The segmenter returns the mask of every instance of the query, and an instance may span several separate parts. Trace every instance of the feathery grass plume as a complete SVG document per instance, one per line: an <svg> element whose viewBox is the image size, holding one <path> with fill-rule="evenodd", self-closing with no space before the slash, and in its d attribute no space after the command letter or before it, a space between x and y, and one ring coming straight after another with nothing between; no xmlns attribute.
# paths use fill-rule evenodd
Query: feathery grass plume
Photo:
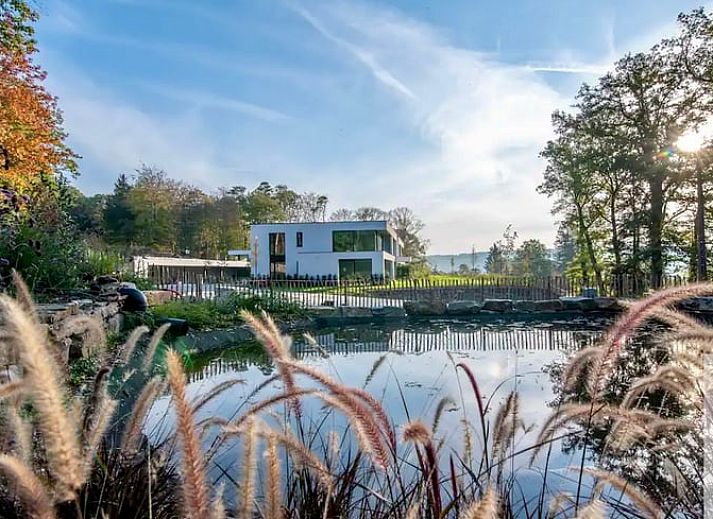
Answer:
<svg viewBox="0 0 713 519"><path fill-rule="evenodd" d="M405 518L406 519L418 519L420 514L420 504L418 501L414 503L408 508Z"/></svg>
<svg viewBox="0 0 713 519"><path fill-rule="evenodd" d="M634 407L638 402L640 396L645 393L658 389L662 389L675 396L683 396L690 392L694 386L688 372L679 367L671 365L666 365L661 367L652 375L640 379L633 384L627 392L620 406L627 408Z"/></svg>
<svg viewBox="0 0 713 519"><path fill-rule="evenodd" d="M202 408L225 391L238 384L245 384L245 380L241 379L231 379L218 384L207 393L192 403L193 411L194 414L198 413Z"/></svg>
<svg viewBox="0 0 713 519"><path fill-rule="evenodd" d="M154 377L145 384L134 405L131 416L122 435L121 446L121 450L128 453L136 451L139 447L141 442L142 426L144 419L154 402L158 394L162 393L163 387L163 383L160 377Z"/></svg>
<svg viewBox="0 0 713 519"><path fill-rule="evenodd" d="M267 499L267 511L266 515L268 519L282 519L284 515L282 505L282 495L281 470L278 452L278 442L274 436L268 434L267 441L266 457L267 461L267 468L265 492Z"/></svg>
<svg viewBox="0 0 713 519"><path fill-rule="evenodd" d="M550 501L548 507L547 518L553 518L559 514L565 512L564 502L573 502L573 499L571 495L565 492L560 492L553 497Z"/></svg>
<svg viewBox="0 0 713 519"><path fill-rule="evenodd" d="M648 430L653 436L670 432L680 432L678 433L689 431L695 429L696 425L694 421L682 419L672 419L660 418L650 422L647 426Z"/></svg>
<svg viewBox="0 0 713 519"><path fill-rule="evenodd" d="M447 406L451 405L452 406L456 405L455 401L449 396L444 396L446 397L441 398L436 408L432 425L432 431L436 432L440 423L440 420L444 411L445 411Z"/></svg>
<svg viewBox="0 0 713 519"><path fill-rule="evenodd" d="M574 519L603 519L606 517L604 503L596 498L580 509Z"/></svg>
<svg viewBox="0 0 713 519"><path fill-rule="evenodd" d="M16 293L15 296L15 300L26 313L33 323L37 325L41 324L36 311L34 301L29 288L18 272L13 268L11 274Z"/></svg>
<svg viewBox="0 0 713 519"><path fill-rule="evenodd" d="M373 453L377 456L379 465L385 468L389 461L388 446L382 437L386 436L393 450L395 447L395 434L383 406L371 395L363 389L348 387L338 383L329 376L310 366L293 361L292 360L289 364L292 371L306 375L329 389L342 404L347 406L356 417L363 423L363 427L369 438L369 442L373 444Z"/></svg>
<svg viewBox="0 0 713 519"><path fill-rule="evenodd" d="M92 422L88 431L86 431L84 453L85 479L89 476L94 464L94 458L100 443L110 425L118 402L105 396L95 410L93 414Z"/></svg>
<svg viewBox="0 0 713 519"><path fill-rule="evenodd" d="M147 345L142 366L143 371L147 372L151 369L155 355L157 349L166 332L167 332L171 325L170 323L165 323L156 330Z"/></svg>
<svg viewBox="0 0 713 519"><path fill-rule="evenodd" d="M142 336L149 332L149 328L143 325L134 329L130 334L126 341L121 348L119 352L118 359L121 363L126 364L131 357L138 343Z"/></svg>
<svg viewBox="0 0 713 519"><path fill-rule="evenodd" d="M226 519L226 515L223 497L224 491L224 484L221 482L218 486L211 507L209 519Z"/></svg>
<svg viewBox="0 0 713 519"><path fill-rule="evenodd" d="M21 416L20 411L22 401L18 398L11 399L5 407L5 411L8 425L13 434L14 448L14 452L24 461L31 464L33 460L33 451L32 428L31 424Z"/></svg>
<svg viewBox="0 0 713 519"><path fill-rule="evenodd" d="M291 401L302 396L318 393L318 389L299 389L291 393L280 393L272 397L260 401L249 408L236 419L232 424L236 427L241 427L252 417L269 408L285 401Z"/></svg>
<svg viewBox="0 0 713 519"><path fill-rule="evenodd" d="M461 517L464 519L494 519L497 517L498 497L493 487L490 486L480 501L471 504L463 513Z"/></svg>
<svg viewBox="0 0 713 519"><path fill-rule="evenodd" d="M607 484L626 495L638 510L647 516L652 519L660 519L665 515L654 501L628 481L612 473L600 470L585 467L584 471L593 477L598 480L595 489L595 493L601 490L603 484ZM573 470L579 470L579 468L573 468Z"/></svg>
<svg viewBox="0 0 713 519"><path fill-rule="evenodd" d="M669 308L660 308L654 314L654 318L658 319L672 327L678 329L687 330L693 332L706 330L706 327L699 321L677 310L673 310Z"/></svg>
<svg viewBox="0 0 713 519"><path fill-rule="evenodd" d="M606 437L603 453L610 449L621 452L630 448L638 442L645 442L651 439L651 434L647 425L623 419L617 419L614 423Z"/></svg>
<svg viewBox="0 0 713 519"><path fill-rule="evenodd" d="M471 425L467 419L464 418L460 420L463 427L464 450L463 457L466 460L472 460L473 452L473 447L472 434L470 429Z"/></svg>
<svg viewBox="0 0 713 519"><path fill-rule="evenodd" d="M713 292L713 284L705 283L671 288L660 291L649 297L630 306L629 310L618 319L605 337L602 346L602 354L596 360L589 371L587 383L589 392L593 399L598 400L601 396L614 364L626 339L644 322L659 311L688 298Z"/></svg>
<svg viewBox="0 0 713 519"><path fill-rule="evenodd" d="M243 445L243 461L242 465L243 471L240 488L241 492L241 510L240 517L243 519L251 519L253 515L253 503L255 492L256 460L257 438L257 427L255 417L250 417L246 422L243 436L244 440Z"/></svg>
<svg viewBox="0 0 713 519"><path fill-rule="evenodd" d="M541 450L551 439L556 431L568 423L580 419L591 418L599 412L608 409L613 409L613 407L600 404L593 407L590 403L584 404L573 403L560 406L558 410L550 415L545 421L535 442L535 446L532 451L530 460L530 464L532 464Z"/></svg>
<svg viewBox="0 0 713 519"><path fill-rule="evenodd" d="M17 380L15 381L11 381L0 385L0 400L2 400L17 396L26 390L25 384L25 380Z"/></svg>
<svg viewBox="0 0 713 519"><path fill-rule="evenodd" d="M86 403L84 403L79 400L75 400L75 403L78 407L78 424L81 419L82 430L89 428L92 417L101 404L102 399L107 398L106 387L108 381L107 377L111 370L107 365L98 370L94 379L93 390Z"/></svg>
<svg viewBox="0 0 713 519"><path fill-rule="evenodd" d="M0 454L0 471L4 473L8 480L8 488L14 487L23 507L27 512L29 517L33 519L54 519L55 516L53 504L48 492L29 466L19 459L5 454Z"/></svg>
<svg viewBox="0 0 713 519"><path fill-rule="evenodd" d="M332 478L328 469L314 453L308 448L292 433L288 431L280 432L266 426L255 417L255 431L258 436L266 440L272 439L283 447L296 458L299 458L304 465L314 470L324 488L329 489L332 487ZM245 426L237 427L233 425L226 425L223 430L225 436L229 437L237 435L243 435L245 432Z"/></svg>
<svg viewBox="0 0 713 519"><path fill-rule="evenodd" d="M58 334L58 338L66 338L75 335L83 335L81 346L83 357L90 357L95 356L103 360L106 355L106 334L103 324L97 317L84 314L80 314L72 317L65 321Z"/></svg>
<svg viewBox="0 0 713 519"><path fill-rule="evenodd" d="M497 459L503 451L503 446L510 442L514 436L518 425L522 423L519 417L519 395L516 391L512 391L508 396L503 404L499 408L496 414L493 427L493 460Z"/></svg>
<svg viewBox="0 0 713 519"><path fill-rule="evenodd" d="M371 381L376 374L387 358L388 352L379 356L375 362L373 363L371 368L365 379L363 386L364 387L368 386Z"/></svg>
<svg viewBox="0 0 713 519"><path fill-rule="evenodd" d="M432 509L434 517L441 517L442 505L436 448L433 443L433 438L432 431L421 420L411 420L405 427L403 433L403 438L405 442L417 444L417 453L418 451L418 444L422 446L425 452L425 460L419 455L424 476L429 481L430 487L429 495L431 499Z"/></svg>
<svg viewBox="0 0 713 519"><path fill-rule="evenodd" d="M176 426L182 449L182 483L186 513L190 519L204 519L208 516L209 510L208 492L204 461L194 424L192 410L186 396L186 378L180 358L176 351L170 350L166 356L168 379L176 412Z"/></svg>
<svg viewBox="0 0 713 519"><path fill-rule="evenodd" d="M285 393L294 393L296 386L290 363L289 365L290 355L289 348L276 326L270 317L263 312L262 319L260 319L244 309L240 314L242 318L250 327L267 352L276 363L281 378L285 386ZM293 408L298 416L302 415L299 400L295 399L292 403Z"/></svg>
<svg viewBox="0 0 713 519"><path fill-rule="evenodd" d="M585 369L589 367L596 357L602 353L601 347L596 346L580 349L568 362L562 374L561 378L563 382L563 386L565 390L571 390L580 378Z"/></svg>
<svg viewBox="0 0 713 519"><path fill-rule="evenodd" d="M82 460L77 423L70 418L64 405L65 396L58 372L58 368L44 341L44 335L35 324L34 320L22 308L18 303L6 296L0 296L0 308L5 316L5 326L12 335L19 353L27 388L32 397L38 415L37 424L43 435L48 465L54 484L55 497L59 502L73 499L83 482Z"/></svg>
<svg viewBox="0 0 713 519"><path fill-rule="evenodd" d="M313 350L319 353L321 358L329 358L329 352L325 348L318 344L315 338L309 333L305 333L303 336L309 347Z"/></svg>
<svg viewBox="0 0 713 519"><path fill-rule="evenodd" d="M315 395L332 407L342 412L348 420L354 430L360 448L364 453L369 455L377 466L384 469L388 466L389 458L388 452L382 440L376 424L368 418L368 412L365 408L355 411L354 407L355 401L343 396L323 393L316 393Z"/></svg>

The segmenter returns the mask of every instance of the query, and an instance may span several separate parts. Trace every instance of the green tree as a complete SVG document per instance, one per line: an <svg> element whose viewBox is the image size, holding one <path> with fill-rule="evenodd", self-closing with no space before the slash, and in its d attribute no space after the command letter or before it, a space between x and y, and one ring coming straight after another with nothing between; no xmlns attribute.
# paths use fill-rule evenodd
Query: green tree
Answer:
<svg viewBox="0 0 713 519"><path fill-rule="evenodd" d="M507 270L507 260L502 248L502 244L498 241L490 247L485 263L485 269L487 273L494 274L506 274Z"/></svg>
<svg viewBox="0 0 713 519"><path fill-rule="evenodd" d="M538 240L532 239L524 241L516 251L512 270L515 275L523 276L548 277L552 275L553 271L553 264L546 246Z"/></svg>
<svg viewBox="0 0 713 519"><path fill-rule="evenodd" d="M126 175L121 174L115 183L113 193L107 197L106 203L103 213L103 226L105 239L108 243L119 244L127 246L134 241L136 218L131 205L131 196L132 186L128 180Z"/></svg>

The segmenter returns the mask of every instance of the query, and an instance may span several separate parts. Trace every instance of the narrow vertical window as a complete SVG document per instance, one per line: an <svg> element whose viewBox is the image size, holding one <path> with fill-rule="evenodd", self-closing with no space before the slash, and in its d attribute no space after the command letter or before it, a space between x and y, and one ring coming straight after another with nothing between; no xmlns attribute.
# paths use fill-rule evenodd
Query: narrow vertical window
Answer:
<svg viewBox="0 0 713 519"><path fill-rule="evenodd" d="M301 232L297 232L296 235L296 246L299 248L303 247L303 233Z"/></svg>

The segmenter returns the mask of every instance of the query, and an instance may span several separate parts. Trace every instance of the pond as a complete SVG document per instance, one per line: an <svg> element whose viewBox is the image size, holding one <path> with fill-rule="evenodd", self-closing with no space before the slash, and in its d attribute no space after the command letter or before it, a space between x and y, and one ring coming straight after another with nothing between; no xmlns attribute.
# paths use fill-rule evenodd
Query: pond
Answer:
<svg viewBox="0 0 713 519"><path fill-rule="evenodd" d="M317 345L308 344L300 332L293 335L292 354L298 359L327 373L345 385L363 387L382 402L400 437L407 421L419 418L431 426L440 403L443 409L435 436L441 443L439 463L446 473L451 456L460 461L469 458L474 466L478 464L483 450L475 395L462 371L454 366L460 362L469 366L475 375L491 422L510 392L517 391L523 425L513 436L510 452L523 451L503 464L503 478L515 481L523 503L536 500L546 476L548 493L574 492L578 483L569 468L580 464L582 452L573 441L554 442L531 462L528 447L534 444L544 421L552 413L558 394L557 369L569 355L584 347L593 345L610 323L609 317L590 316L546 321L534 320L498 319L482 322L451 320L401 323L397 325L374 324L309 330ZM232 420L250 406L282 390L281 381L269 381L276 369L258 343L249 342L241 344L226 344L225 348L193 357L190 362L189 396L196 397L231 379L241 379L242 383L232 386L200 410L196 420L218 417ZM338 413L328 411L320 400L306 398L303 411L307 430L327 443L325 431L335 431L341 440L342 453L353 454L355 446L348 439L348 422ZM218 452L210 471L214 481L238 476L241 469L240 445L227 445ZM168 398L162 398L153 408L148 428L155 436L165 433L172 417ZM417 460L412 448L404 447L400 455L414 468ZM210 433L204 439L206 449L214 444L215 434ZM300 386L311 387L315 385L300 378ZM595 463L591 453L587 453L586 464ZM284 405L274 410L284 413ZM514 509L518 515L525 511Z"/></svg>

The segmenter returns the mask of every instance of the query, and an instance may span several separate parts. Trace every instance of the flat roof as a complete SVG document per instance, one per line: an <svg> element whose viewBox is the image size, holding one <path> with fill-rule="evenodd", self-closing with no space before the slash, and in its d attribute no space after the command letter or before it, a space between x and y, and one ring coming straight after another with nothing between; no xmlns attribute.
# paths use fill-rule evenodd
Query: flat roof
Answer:
<svg viewBox="0 0 713 519"><path fill-rule="evenodd" d="M329 225L340 224L358 224L379 223L388 224L388 220L341 220L339 221L326 221L322 222L318 221L312 222L279 222L263 223L259 223L249 224L252 226L285 225L324 225L331 224Z"/></svg>
<svg viewBox="0 0 713 519"><path fill-rule="evenodd" d="M146 256L135 256L133 259L134 262L140 262L146 265L163 266L190 267L232 267L234 268L249 267L250 263L244 260L213 260L197 258L184 258L168 257Z"/></svg>

